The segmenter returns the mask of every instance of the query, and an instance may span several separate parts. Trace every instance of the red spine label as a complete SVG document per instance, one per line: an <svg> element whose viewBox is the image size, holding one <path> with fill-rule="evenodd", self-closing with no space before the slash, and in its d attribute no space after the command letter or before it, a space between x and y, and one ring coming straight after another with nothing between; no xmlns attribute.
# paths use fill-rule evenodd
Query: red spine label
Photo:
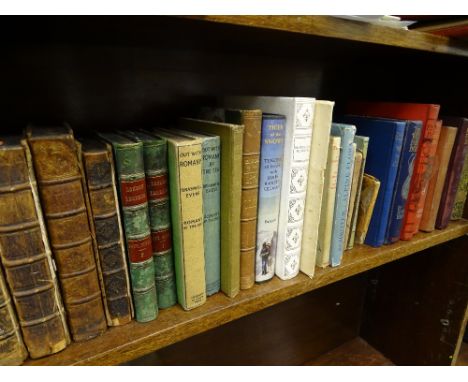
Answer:
<svg viewBox="0 0 468 382"><path fill-rule="evenodd" d="M121 189L122 203L124 207L138 205L147 202L146 185L145 178L132 181L128 181L122 180L121 183Z"/></svg>
<svg viewBox="0 0 468 382"><path fill-rule="evenodd" d="M152 232L152 239L153 251L157 253L163 252L168 250L172 248L171 233L171 232L170 228L165 229L160 231Z"/></svg>
<svg viewBox="0 0 468 382"><path fill-rule="evenodd" d="M147 238L136 240L132 239L128 240L129 257L131 262L142 262L152 257L152 245L151 236L145 237Z"/></svg>
<svg viewBox="0 0 468 382"><path fill-rule="evenodd" d="M148 193L148 200L159 200L168 197L168 190L167 173L162 175L150 176L147 177Z"/></svg>

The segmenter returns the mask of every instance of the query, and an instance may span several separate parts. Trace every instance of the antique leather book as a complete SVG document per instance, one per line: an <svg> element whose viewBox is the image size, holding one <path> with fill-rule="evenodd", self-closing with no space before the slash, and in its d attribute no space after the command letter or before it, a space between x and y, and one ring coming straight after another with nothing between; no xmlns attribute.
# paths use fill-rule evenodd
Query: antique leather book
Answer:
<svg viewBox="0 0 468 382"><path fill-rule="evenodd" d="M0 137L0 256L15 307L25 343L31 358L37 358L58 352L66 347L70 340L63 307L54 269L52 265L51 254L40 205L35 178L32 167L30 152L25 141L16 136Z"/></svg>
<svg viewBox="0 0 468 382"><path fill-rule="evenodd" d="M468 154L465 158L464 165L461 172L461 178L459 183L451 216L451 220L457 220L463 218L463 210L466 203L467 196L468 190Z"/></svg>
<svg viewBox="0 0 468 382"><path fill-rule="evenodd" d="M421 219L420 228L421 231L430 232L435 229L435 224L447 172L448 165L457 132L457 128L446 126L441 126L441 131L439 141L433 166L432 175L429 182L423 214Z"/></svg>
<svg viewBox="0 0 468 382"><path fill-rule="evenodd" d="M127 252L128 256L133 299L136 322L146 322L154 320L158 314L158 309L155 279L154 260L152 245L145 174L143 144L142 142L136 142L122 135L114 133L98 133L102 138L112 144L119 186L119 197L124 227Z"/></svg>
<svg viewBox="0 0 468 382"><path fill-rule="evenodd" d="M103 333L107 328L93 242L84 195L82 175L80 168L77 150L72 130L68 126L56 127L43 127L29 126L26 131L29 145L31 150L35 172L39 188L39 193L54 259L57 266L59 279L70 331L75 341L83 341L97 336Z"/></svg>
<svg viewBox="0 0 468 382"><path fill-rule="evenodd" d="M380 181L376 178L368 174L364 174L361 193L361 197L359 205L358 217L356 230L355 237L355 244L364 244L369 226L373 213L380 187Z"/></svg>
<svg viewBox="0 0 468 382"><path fill-rule="evenodd" d="M114 166L111 147L98 139L94 138L87 138L82 140L82 156L87 189L90 203L90 214L95 234L98 254L100 263L100 271L103 282L105 295L104 304L108 326L115 326L122 325L131 321L133 316L133 309L126 256L114 174Z"/></svg>
<svg viewBox="0 0 468 382"><path fill-rule="evenodd" d="M244 110L240 109L227 109L225 112L225 122L244 125L242 176L241 235L240 264L240 289L247 289L252 287L255 282L255 252L257 228L257 212L259 179L260 143L261 135L262 113L259 109Z"/></svg>
<svg viewBox="0 0 468 382"><path fill-rule="evenodd" d="M17 321L12 303L3 274L1 267L0 268L0 366L16 366L21 364L28 356L25 346L22 339L20 329Z"/></svg>
<svg viewBox="0 0 468 382"><path fill-rule="evenodd" d="M444 229L448 225L454 204L459 182L461 178L461 174L465 158L468 153L468 118L450 117L442 117L445 126L452 126L457 128L457 135L453 147L447 171L444 187L442 192L441 201L436 221L436 229Z"/></svg>

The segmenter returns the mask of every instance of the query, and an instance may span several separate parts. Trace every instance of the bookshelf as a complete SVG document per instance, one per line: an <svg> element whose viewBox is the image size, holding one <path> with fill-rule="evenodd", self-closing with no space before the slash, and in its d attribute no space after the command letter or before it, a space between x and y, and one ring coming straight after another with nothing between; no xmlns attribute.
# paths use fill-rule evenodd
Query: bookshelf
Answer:
<svg viewBox="0 0 468 382"><path fill-rule="evenodd" d="M146 17L76 17L10 18L0 25L5 59L0 62L3 84L0 99L5 108L0 120L7 129L18 132L30 121L40 123L69 122L75 130L142 127L174 123L178 117L207 104L213 104L216 96L224 94L249 94L313 96L336 100L336 113L347 99L353 98L441 103L445 114L468 115L466 66L468 44L441 37L321 16L237 16ZM104 335L86 342L74 343L58 354L41 359L27 361L25 365L120 364L127 362L156 364L301 364L352 363L342 355L351 352L362 355L364 364L373 362L370 355L374 348L376 362L400 364L455 364L468 305L468 237L468 220L451 223L446 230L417 235L414 240L375 249L362 245L345 253L342 267L318 270L313 280L301 275L289 281L274 280L242 292L233 300L217 293L203 306L187 313L177 306L161 312L158 320L144 324L133 323L108 330Z"/></svg>

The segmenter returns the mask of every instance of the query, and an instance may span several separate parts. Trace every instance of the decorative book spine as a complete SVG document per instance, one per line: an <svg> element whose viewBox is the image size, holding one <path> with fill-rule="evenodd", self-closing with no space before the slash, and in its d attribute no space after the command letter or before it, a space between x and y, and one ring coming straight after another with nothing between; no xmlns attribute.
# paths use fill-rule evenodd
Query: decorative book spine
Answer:
<svg viewBox="0 0 468 382"><path fill-rule="evenodd" d="M11 301L4 278L1 267L0 268L0 366L15 366L19 365L27 358L28 354L24 345Z"/></svg>
<svg viewBox="0 0 468 382"><path fill-rule="evenodd" d="M366 237L368 229L375 205L379 191L380 187L380 181L376 178L368 174L364 174L361 193L361 197L359 205L358 218L356 229L355 244L364 244Z"/></svg>
<svg viewBox="0 0 468 382"><path fill-rule="evenodd" d="M340 152L341 138L331 136L329 139L329 146L324 188L320 218L317 248L317 253L316 264L320 267L327 267L330 263L330 248L331 244L333 220L336 190Z"/></svg>
<svg viewBox="0 0 468 382"><path fill-rule="evenodd" d="M428 187L425 205L420 225L420 231L430 232L434 230L437 214L440 204L443 189L446 177L448 165L457 132L456 128L452 127L442 126L439 141L435 157L433 169L433 174L430 180Z"/></svg>
<svg viewBox="0 0 468 382"><path fill-rule="evenodd" d="M119 192L120 202L123 218L130 272L136 321L145 322L153 320L158 316L158 309L155 282L155 276L148 208L148 203L144 167L143 144L139 142L119 142L118 137L113 134L103 134L102 137L109 140L113 146L119 183Z"/></svg>
<svg viewBox="0 0 468 382"><path fill-rule="evenodd" d="M25 142L16 139L10 144L0 145L0 256L10 288L26 346L31 358L38 358L55 353L65 348L70 341L69 335L55 274L52 263L50 250L40 207L29 151Z"/></svg>
<svg viewBox="0 0 468 382"><path fill-rule="evenodd" d="M413 172L414 164L420 138L422 126L421 121L408 121L406 128L396 181L393 197L386 237L386 243L392 243L399 240L401 231L410 184Z"/></svg>
<svg viewBox="0 0 468 382"><path fill-rule="evenodd" d="M170 189L171 211L173 226L173 238L178 301L185 310L193 309L205 303L206 299L205 276L203 216L202 173L202 152L201 141L193 139L189 144L184 145L168 140L169 185Z"/></svg>
<svg viewBox="0 0 468 382"><path fill-rule="evenodd" d="M263 114L261 140L258 212L256 255L256 272L255 281L260 282L271 279L274 276L279 211L280 205L280 200L284 144L285 124L285 117L279 115Z"/></svg>
<svg viewBox="0 0 468 382"><path fill-rule="evenodd" d="M300 98L296 98L294 108L294 119L287 127L285 134L285 139L280 209L278 225L278 238L277 243L275 272L278 277L284 280L292 278L299 274L303 226L307 187L307 183L314 109L314 101Z"/></svg>
<svg viewBox="0 0 468 382"><path fill-rule="evenodd" d="M468 119L464 118L444 118L444 123L449 126L454 126L457 122L458 129L448 167L447 176L442 194L441 202L437 216L436 225L436 229L441 229L446 228L449 222L455 200L456 194L461 177L461 173L464 161L468 153Z"/></svg>
<svg viewBox="0 0 468 382"><path fill-rule="evenodd" d="M468 190L468 153L465 158L464 165L461 172L461 177L455 198L454 206L452 212L451 216L451 220L457 220L462 219L463 215L464 206L466 202Z"/></svg>
<svg viewBox="0 0 468 382"><path fill-rule="evenodd" d="M369 137L361 136L355 136L354 142L355 142L357 146L357 150L361 153L362 157L362 161L359 176L359 180L357 186L357 190L355 204L352 216L351 226L351 230L347 244L347 249L352 249L354 246L355 236L361 195L362 186L364 171L366 163L369 140Z"/></svg>
<svg viewBox="0 0 468 382"><path fill-rule="evenodd" d="M91 209L92 220L95 230L97 246L105 294L104 304L109 326L116 326L125 324L132 320L133 310L127 264L117 196L114 174L114 167L111 148L91 141L89 147L87 141L84 140L82 154L86 176L86 180ZM99 146L95 148L90 145L94 143Z"/></svg>
<svg viewBox="0 0 468 382"><path fill-rule="evenodd" d="M106 322L97 270L93 241L91 234L83 190L82 175L79 165L75 141L71 129L43 129L29 127L27 131L28 140L33 156L34 167L38 182L42 205L48 230L51 245L60 280L62 294L68 318L70 330L75 341L86 340L101 334L106 330Z"/></svg>
<svg viewBox="0 0 468 382"><path fill-rule="evenodd" d="M257 216L259 177L260 150L262 115L261 110L225 110L225 116L226 122L244 125L243 151L242 172L242 194L241 217L241 243L240 266L240 289L250 289L255 284L255 251L257 227Z"/></svg>
<svg viewBox="0 0 468 382"><path fill-rule="evenodd" d="M354 162L352 172L352 179L348 210L347 219L346 221L345 232L344 249L347 249L348 245L349 237L351 233L351 225L352 217L355 206L355 202L357 191L357 186L359 182L359 176L362 164L362 153L356 150L356 144L354 141L353 145L354 155Z"/></svg>
<svg viewBox="0 0 468 382"><path fill-rule="evenodd" d="M341 137L340 158L339 163L338 174L332 232L332 240L330 250L331 265L336 266L340 265L343 253L345 229L351 186L354 148L353 143L356 127L351 125L332 123L331 135Z"/></svg>
<svg viewBox="0 0 468 382"><path fill-rule="evenodd" d="M325 186L325 175L330 142L330 132L334 102L322 100L316 100L315 105L308 173L307 180L307 191L306 195L300 261L300 270L311 278L314 275L317 255L319 237L319 227L321 211L325 205L323 204L324 194L328 192Z"/></svg>

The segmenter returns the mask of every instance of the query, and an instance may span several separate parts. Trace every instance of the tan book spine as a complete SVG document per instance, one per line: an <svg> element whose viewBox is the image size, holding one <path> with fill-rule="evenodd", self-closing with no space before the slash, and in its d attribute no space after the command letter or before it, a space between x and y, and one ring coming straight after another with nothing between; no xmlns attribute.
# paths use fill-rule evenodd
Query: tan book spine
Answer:
<svg viewBox="0 0 468 382"><path fill-rule="evenodd" d="M355 238L355 244L363 244L367 233L370 221L372 217L373 211L380 187L380 181L376 178L368 174L364 174L363 178L361 194L361 199L359 205L358 217Z"/></svg>
<svg viewBox="0 0 468 382"><path fill-rule="evenodd" d="M422 216L419 229L425 232L430 232L434 230L444 185L449 162L457 132L457 128L445 126L442 125L436 153L434 159L431 178L429 182Z"/></svg>
<svg viewBox="0 0 468 382"><path fill-rule="evenodd" d="M0 268L0 366L15 366L19 365L27 358L28 354L23 342L10 297L1 267Z"/></svg>
<svg viewBox="0 0 468 382"><path fill-rule="evenodd" d="M357 190L360 183L360 179L359 178L361 174L362 161L363 157L361 152L355 150L355 159L354 163L352 183L349 203L347 219L346 223L345 236L345 248L348 249L349 238L351 233L352 225L352 219L354 211L356 207L356 202Z"/></svg>
<svg viewBox="0 0 468 382"><path fill-rule="evenodd" d="M49 128L28 127L27 132L28 142L31 148L35 172L39 186L39 192L43 209L53 255L57 265L62 294L72 336L75 341L81 341L97 336L106 330L106 323L92 237L88 217L82 181L83 174L80 170L75 141L71 129L63 127Z"/></svg>
<svg viewBox="0 0 468 382"><path fill-rule="evenodd" d="M340 153L341 137L330 136L329 141L329 145L325 177L325 179L320 218L317 246L316 265L320 267L327 267L330 263L330 250L334 211L337 181Z"/></svg>

